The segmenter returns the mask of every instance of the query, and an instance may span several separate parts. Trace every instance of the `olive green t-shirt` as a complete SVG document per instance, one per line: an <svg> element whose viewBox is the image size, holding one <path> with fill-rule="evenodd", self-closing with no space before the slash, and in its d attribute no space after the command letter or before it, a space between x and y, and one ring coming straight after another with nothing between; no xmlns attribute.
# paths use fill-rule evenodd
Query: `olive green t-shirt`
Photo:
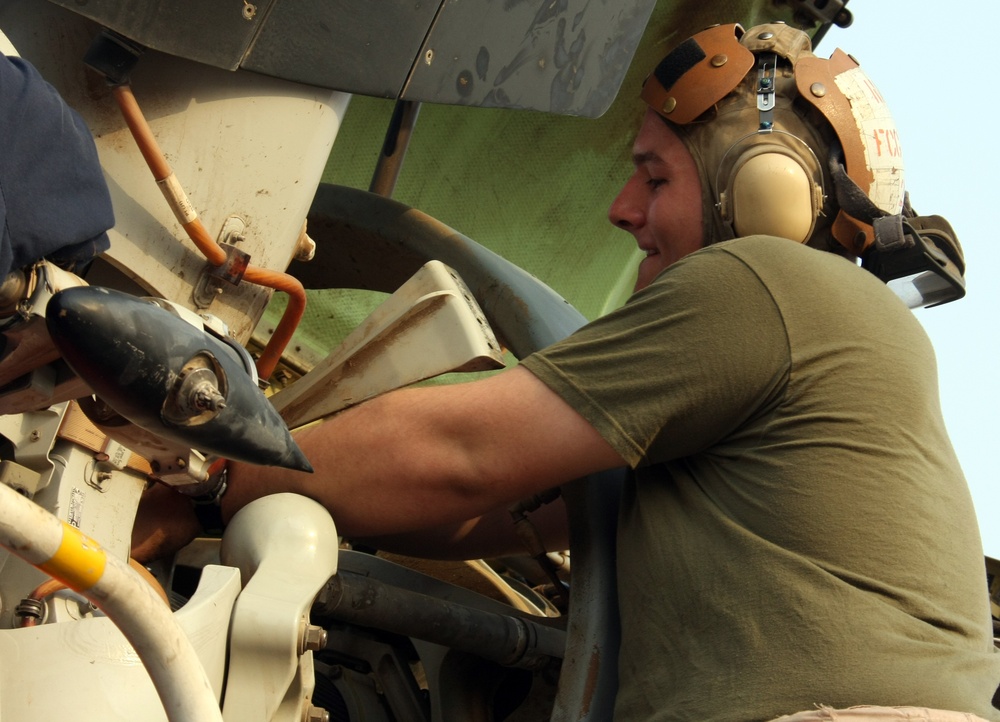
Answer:
<svg viewBox="0 0 1000 722"><path fill-rule="evenodd" d="M591 422L635 470L623 491L617 561L622 630L616 719L628 722L653 720L734 721L766 720L819 706L909 705L965 711L1000 720L990 701L1000 679L1000 656L993 648L982 548L970 494L945 430L939 404L934 353L917 319L880 281L845 259L781 239L756 236L713 245L678 261L621 308L522 363Z"/></svg>

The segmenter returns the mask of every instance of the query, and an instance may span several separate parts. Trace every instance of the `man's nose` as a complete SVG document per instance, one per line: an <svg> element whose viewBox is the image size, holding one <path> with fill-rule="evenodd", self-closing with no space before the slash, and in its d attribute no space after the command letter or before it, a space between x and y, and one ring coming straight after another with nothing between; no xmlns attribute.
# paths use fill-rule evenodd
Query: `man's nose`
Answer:
<svg viewBox="0 0 1000 722"><path fill-rule="evenodd" d="M630 179L621 190L609 208L608 215L609 221L614 225L628 231L635 230L643 224L643 213L637 197L634 179Z"/></svg>

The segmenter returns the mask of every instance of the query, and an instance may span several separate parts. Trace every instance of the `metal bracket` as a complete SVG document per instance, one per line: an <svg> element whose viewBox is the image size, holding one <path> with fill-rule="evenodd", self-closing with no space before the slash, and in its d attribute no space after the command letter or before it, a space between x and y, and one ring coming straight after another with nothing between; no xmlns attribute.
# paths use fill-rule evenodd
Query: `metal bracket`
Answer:
<svg viewBox="0 0 1000 722"><path fill-rule="evenodd" d="M777 55L773 53L762 54L758 62L757 106L759 113L759 130L763 132L770 132L773 128L773 111L775 106L776 84L776 75Z"/></svg>
<svg viewBox="0 0 1000 722"><path fill-rule="evenodd" d="M238 567L245 585L234 607L231 624L229 666L223 711L224 721L298 722L305 719L314 685L313 654L303 637L312 604L323 585L337 572L338 540L335 526L328 512L316 502L301 496L283 493L271 495L251 502L233 517L224 534L220 553L224 565Z"/></svg>
<svg viewBox="0 0 1000 722"><path fill-rule="evenodd" d="M244 240L245 221L236 216L230 216L224 223L217 239L219 245L226 251L226 261L218 267L207 264L192 292L192 298L197 308L202 309L208 308L218 296L224 292L225 284L235 286L240 283L250 260L250 255L234 245Z"/></svg>

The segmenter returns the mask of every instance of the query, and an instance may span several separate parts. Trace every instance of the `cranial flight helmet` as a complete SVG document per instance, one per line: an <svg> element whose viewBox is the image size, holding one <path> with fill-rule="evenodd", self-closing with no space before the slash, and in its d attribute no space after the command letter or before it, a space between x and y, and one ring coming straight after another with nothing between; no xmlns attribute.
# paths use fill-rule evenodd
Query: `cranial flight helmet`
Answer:
<svg viewBox="0 0 1000 722"><path fill-rule="evenodd" d="M938 216L917 216L909 205L904 186L903 160L897 130L881 94L852 57L838 49L828 60L813 55L809 35L781 22L744 29L738 24L712 26L670 51L645 81L641 98L668 122L692 154L701 176L706 244L752 234L775 235L862 259L862 265L893 286L910 306L937 305L964 296L964 259L951 225Z"/></svg>

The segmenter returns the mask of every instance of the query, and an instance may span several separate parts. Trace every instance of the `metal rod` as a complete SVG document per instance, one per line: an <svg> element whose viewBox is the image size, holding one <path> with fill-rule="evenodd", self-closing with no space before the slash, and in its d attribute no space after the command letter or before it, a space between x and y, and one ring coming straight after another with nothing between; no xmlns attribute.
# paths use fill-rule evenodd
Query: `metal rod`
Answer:
<svg viewBox="0 0 1000 722"><path fill-rule="evenodd" d="M373 177L369 187L369 191L385 197L391 197L403 164L411 135L419 114L420 102L399 100L395 106Z"/></svg>

